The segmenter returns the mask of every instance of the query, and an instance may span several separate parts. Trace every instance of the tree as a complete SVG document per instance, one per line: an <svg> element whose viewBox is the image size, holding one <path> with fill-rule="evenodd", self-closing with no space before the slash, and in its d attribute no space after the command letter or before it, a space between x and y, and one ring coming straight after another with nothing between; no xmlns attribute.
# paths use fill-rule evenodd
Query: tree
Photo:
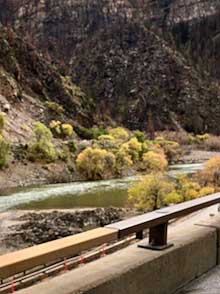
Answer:
<svg viewBox="0 0 220 294"><path fill-rule="evenodd" d="M115 171L115 156L110 152L98 148L94 148L88 147L79 154L76 160L76 165L79 172L88 180L96 180L111 178Z"/></svg>
<svg viewBox="0 0 220 294"><path fill-rule="evenodd" d="M139 182L135 184L128 190L129 200L135 207L141 210L151 211L154 210L158 209L164 205L165 205L165 200L168 194L172 192L175 188L174 184L165 180L157 175L153 174L144 177L144 179Z"/></svg>

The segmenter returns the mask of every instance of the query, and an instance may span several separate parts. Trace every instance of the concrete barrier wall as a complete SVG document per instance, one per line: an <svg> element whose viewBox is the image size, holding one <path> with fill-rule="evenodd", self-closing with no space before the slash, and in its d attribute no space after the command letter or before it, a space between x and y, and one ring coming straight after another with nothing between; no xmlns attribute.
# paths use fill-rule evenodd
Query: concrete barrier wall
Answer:
<svg viewBox="0 0 220 294"><path fill-rule="evenodd" d="M220 218L213 218L197 225L193 224L180 224L175 227L171 227L169 231L169 240L176 245L165 251L159 252L138 248L136 244L110 255L62 275L53 278L26 289L16 292L18 294L170 294L182 286L214 267L218 263L219 242L219 237Z"/></svg>

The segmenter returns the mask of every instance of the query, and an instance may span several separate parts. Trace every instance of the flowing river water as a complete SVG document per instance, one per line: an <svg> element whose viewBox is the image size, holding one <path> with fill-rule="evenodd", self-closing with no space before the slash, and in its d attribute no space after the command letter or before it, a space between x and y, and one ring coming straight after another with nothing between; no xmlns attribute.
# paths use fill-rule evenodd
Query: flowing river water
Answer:
<svg viewBox="0 0 220 294"><path fill-rule="evenodd" d="M3 211L11 209L30 209L34 210L43 209L66 209L96 207L106 207L110 206L119 207L125 207L127 202L127 188L144 176L137 175L135 176L127 177L119 179L115 179L103 181L85 182L77 182L65 184L48 185L37 187L17 189L13 191L0 194L0 211ZM182 164L180 165L176 165L170 166L168 173L172 178L179 174L190 174L202 168L202 164Z"/></svg>

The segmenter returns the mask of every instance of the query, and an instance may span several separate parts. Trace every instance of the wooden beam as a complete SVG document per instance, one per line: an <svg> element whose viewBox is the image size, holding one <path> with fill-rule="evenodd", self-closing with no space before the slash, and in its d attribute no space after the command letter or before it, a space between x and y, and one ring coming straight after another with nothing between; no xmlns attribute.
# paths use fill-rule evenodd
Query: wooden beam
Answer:
<svg viewBox="0 0 220 294"><path fill-rule="evenodd" d="M114 229L104 228L100 228L92 230L86 232L53 241L44 243L36 246L31 247L18 251L1 256L0 257L0 278L3 279L33 268L36 266L45 264L50 262L55 261L60 258L71 257L79 254L84 251L111 241L117 240L118 231Z"/></svg>

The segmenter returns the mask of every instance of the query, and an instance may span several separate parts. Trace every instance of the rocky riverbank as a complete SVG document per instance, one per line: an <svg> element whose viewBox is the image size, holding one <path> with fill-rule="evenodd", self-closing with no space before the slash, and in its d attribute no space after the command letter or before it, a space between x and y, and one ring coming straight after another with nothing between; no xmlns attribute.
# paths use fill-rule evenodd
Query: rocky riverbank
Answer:
<svg viewBox="0 0 220 294"><path fill-rule="evenodd" d="M181 157L178 162L179 163L184 164L188 164L201 163L206 161L213 157L217 157L216 156L220 157L220 152L211 151L201 150L197 150L186 148L183 153Z"/></svg>
<svg viewBox="0 0 220 294"><path fill-rule="evenodd" d="M61 162L44 165L41 164L29 162L25 164L19 163L12 165L8 168L4 170L0 171L0 193L6 190L21 187L25 187L37 185L53 184L60 183L68 183L83 180L81 176L76 172L70 171L66 163ZM177 163L186 164L200 163L205 161L209 159L214 156L220 156L220 152L207 151L201 150L192 150L187 147L183 150L183 154L179 159ZM137 171L130 169L125 176L130 176L135 174Z"/></svg>
<svg viewBox="0 0 220 294"><path fill-rule="evenodd" d="M35 212L30 212L24 211L15 213L15 217L13 217L14 212L5 213L6 224L1 228L0 239L0 246L2 249L0 253L8 252L53 240L80 233L84 231L98 227L101 227L118 221L136 214L135 210L127 209L123 209L108 207L110 208L83 209L72 211L67 210L63 211Z"/></svg>

